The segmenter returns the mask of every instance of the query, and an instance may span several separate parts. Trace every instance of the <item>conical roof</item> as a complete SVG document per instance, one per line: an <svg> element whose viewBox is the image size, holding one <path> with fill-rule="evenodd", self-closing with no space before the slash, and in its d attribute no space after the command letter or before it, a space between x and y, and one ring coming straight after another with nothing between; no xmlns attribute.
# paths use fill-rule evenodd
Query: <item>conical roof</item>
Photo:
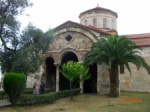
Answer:
<svg viewBox="0 0 150 112"><path fill-rule="evenodd" d="M108 9L100 7L95 7L97 8L93 8L85 11L81 13L80 12L79 18L83 15L89 13L95 12L96 13L101 13L110 14L116 17L117 18L118 17L117 13Z"/></svg>

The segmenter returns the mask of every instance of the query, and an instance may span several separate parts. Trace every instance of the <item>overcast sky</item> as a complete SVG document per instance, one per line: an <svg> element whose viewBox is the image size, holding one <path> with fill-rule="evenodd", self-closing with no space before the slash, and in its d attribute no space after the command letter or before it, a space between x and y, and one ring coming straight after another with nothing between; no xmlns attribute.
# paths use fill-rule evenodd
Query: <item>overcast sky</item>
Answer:
<svg viewBox="0 0 150 112"><path fill-rule="evenodd" d="M35 4L25 12L30 15L28 16L23 16L20 18L22 23L22 27L27 25L29 21L39 28L40 28L44 31L46 31L49 27L53 28L69 20L76 22L80 22L78 17L80 13L89 9L95 8L98 3L100 7L101 7L109 9L118 13L117 25L117 29L120 35L121 34L131 34L142 33L146 33L150 32L150 1L148 0L29 0Z"/></svg>
<svg viewBox="0 0 150 112"><path fill-rule="evenodd" d="M117 26L118 33L121 35L124 34L130 34L145 33L149 33L150 31L150 1L148 0L30 0L35 4L31 7L33 8L28 8L25 13L30 15L28 16L22 16L19 18L21 22L23 27L24 27L30 22L37 27L45 31L49 28L54 28L59 25L69 20L72 21L76 22L80 22L78 17L80 13L89 9L95 8L98 3L100 7L101 7L109 9L118 13Z"/></svg>

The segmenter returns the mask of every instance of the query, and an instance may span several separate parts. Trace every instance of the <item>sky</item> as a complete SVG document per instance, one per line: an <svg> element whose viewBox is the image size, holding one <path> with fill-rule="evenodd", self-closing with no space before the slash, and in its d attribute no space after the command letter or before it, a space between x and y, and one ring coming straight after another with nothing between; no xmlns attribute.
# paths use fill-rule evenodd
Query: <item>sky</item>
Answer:
<svg viewBox="0 0 150 112"><path fill-rule="evenodd" d="M109 9L115 12L117 12L118 16L117 21L117 28L119 35L132 34L146 33L150 33L150 4L149 6L150 2L149 0L29 0L34 4L31 8L27 8L24 13L24 15L20 16L18 16L22 26L21 30L22 29L27 26L30 21L34 26L35 26L41 29L45 32L46 31L50 28L54 28L65 22L69 20L75 22L79 23L80 22L79 17L78 19L80 13L85 11L89 9L95 8L98 3L100 7L101 7Z"/></svg>
<svg viewBox="0 0 150 112"><path fill-rule="evenodd" d="M22 27L23 29L30 22L37 27L41 29L45 32L46 31L50 28L54 28L65 22L69 20L75 22L79 23L80 21L78 17L80 13L85 11L89 9L95 8L98 3L100 7L101 7L109 9L115 12L117 12L118 16L117 21L117 28L119 35L126 34L128 34L149 33L150 31L150 27L149 29L150 23L150 12L149 0L29 0L34 4L31 8L27 8L24 14L29 16L20 16L19 19L21 21Z"/></svg>

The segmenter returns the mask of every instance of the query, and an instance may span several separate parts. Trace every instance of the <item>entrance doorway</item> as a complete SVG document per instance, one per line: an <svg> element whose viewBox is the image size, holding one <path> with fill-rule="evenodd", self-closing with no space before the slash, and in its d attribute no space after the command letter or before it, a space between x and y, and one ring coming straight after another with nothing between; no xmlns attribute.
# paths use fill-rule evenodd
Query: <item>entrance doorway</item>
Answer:
<svg viewBox="0 0 150 112"><path fill-rule="evenodd" d="M65 63L68 63L66 62L71 61L78 62L78 58L77 58L76 54L70 51L66 52L63 54L63 56L61 62L61 66ZM70 88L70 83L68 79L66 78L60 73L60 82L59 89L62 90L69 90ZM76 88L79 88L79 84L77 84ZM59 68L61 69L61 67Z"/></svg>
<svg viewBox="0 0 150 112"><path fill-rule="evenodd" d="M54 90L55 92L56 85L55 87L56 83L56 68L54 64L54 59L52 57L48 57L47 59L46 57L46 63L45 61L46 67L46 87L52 89L50 90Z"/></svg>
<svg viewBox="0 0 150 112"><path fill-rule="evenodd" d="M84 93L97 93L97 64L94 64L90 66L89 67L90 78L84 82L83 87L84 85L83 89Z"/></svg>

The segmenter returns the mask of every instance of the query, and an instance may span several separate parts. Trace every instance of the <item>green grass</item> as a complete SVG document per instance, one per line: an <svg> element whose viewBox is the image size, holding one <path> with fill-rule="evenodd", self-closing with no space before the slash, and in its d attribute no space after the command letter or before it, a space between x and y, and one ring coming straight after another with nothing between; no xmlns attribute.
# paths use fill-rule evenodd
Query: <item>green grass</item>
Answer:
<svg viewBox="0 0 150 112"><path fill-rule="evenodd" d="M70 100L70 98L63 98L56 101L52 104L48 104L36 105L29 106L11 107L5 107L0 109L0 112L150 112L150 93L134 92L121 92L121 96L117 98L111 98L107 96L103 96L88 94L83 94L76 96L75 96L73 101ZM134 102L130 101L122 102L122 98L129 99L137 98L135 99L141 99L141 102Z"/></svg>

